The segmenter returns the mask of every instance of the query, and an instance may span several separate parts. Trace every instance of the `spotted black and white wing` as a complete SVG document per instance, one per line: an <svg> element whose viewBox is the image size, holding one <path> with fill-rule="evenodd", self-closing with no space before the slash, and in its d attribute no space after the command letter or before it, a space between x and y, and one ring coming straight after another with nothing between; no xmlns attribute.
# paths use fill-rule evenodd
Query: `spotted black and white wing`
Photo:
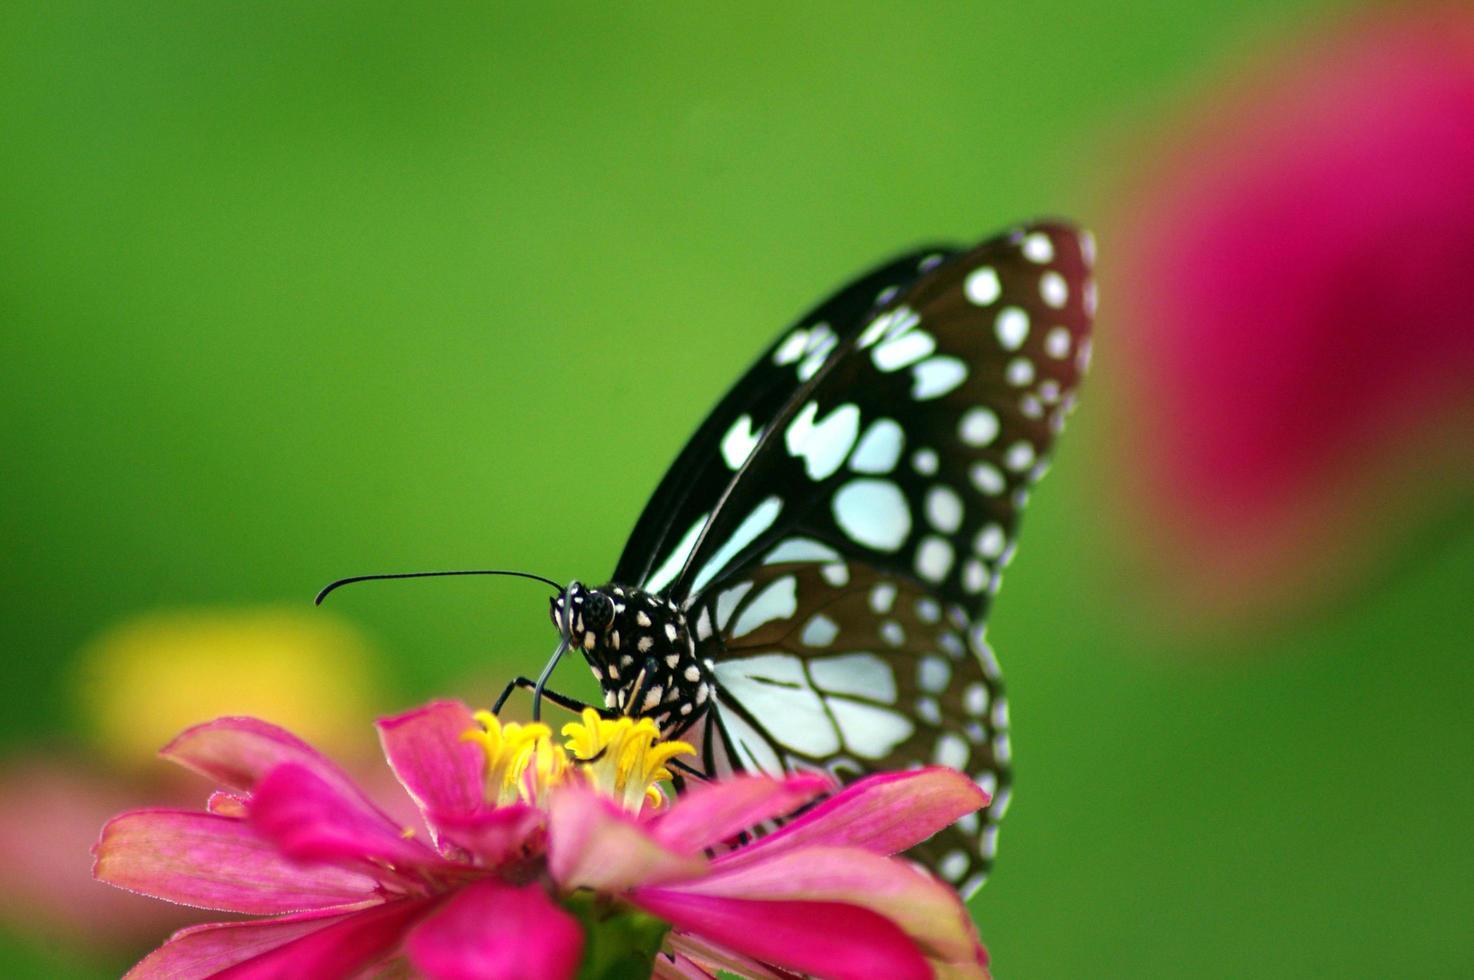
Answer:
<svg viewBox="0 0 1474 980"><path fill-rule="evenodd" d="M964 771L994 798L986 812L969 815L917 847L911 854L969 894L982 884L994 853L997 823L1008 805L1009 783L1008 711L996 662L987 648L968 641L969 622L955 604L949 608L911 578L884 574L867 565L824 556L809 561L791 545L778 545L762 564L706 593L690 611L702 652L713 662L714 705L689 738L699 745L706 771L823 772L846 782L872 772L938 764Z"/></svg>
<svg viewBox="0 0 1474 980"><path fill-rule="evenodd" d="M682 569L663 591L683 603L786 538L814 539L887 572L911 577L979 622L997 585L997 571L1010 557L1019 516L1075 398L1075 390L1089 357L1089 327L1093 306L1089 237L1061 224L1038 224L1013 231L946 260L900 291L877 315L854 328L792 395L780 413L748 448L748 455L717 498L710 497L663 562ZM728 433L747 431L738 419ZM776 345L780 354L796 334Z"/></svg>
<svg viewBox="0 0 1474 980"><path fill-rule="evenodd" d="M1087 359L1094 302L1090 238L1065 225L1041 222L934 261L874 311L835 331L842 339L809 352L807 375L758 432L751 417L725 420L728 429L704 443L721 446L729 477L685 498L644 583L682 604L695 628L698 655L713 663L718 689L703 748L711 766L774 771L820 767L847 779L862 773L954 761L999 796L970 831L961 824L925 844L918 856L952 880L974 886L986 870L1008 786L1006 707L984 636L987 608L1012 551L1019 517L1070 408ZM802 326L780 339L768 356L777 365L805 350L809 335ZM872 594L894 588L896 600L886 612ZM807 642L823 634L829 621L835 633L829 644Z"/></svg>
<svg viewBox="0 0 1474 980"><path fill-rule="evenodd" d="M710 514L758 437L787 406L796 391L814 376L837 346L851 338L883 305L957 249L934 245L875 267L814 308L781 335L730 390L683 449L645 507L615 569L613 581L658 591L669 586L682 566L668 560L697 521Z"/></svg>

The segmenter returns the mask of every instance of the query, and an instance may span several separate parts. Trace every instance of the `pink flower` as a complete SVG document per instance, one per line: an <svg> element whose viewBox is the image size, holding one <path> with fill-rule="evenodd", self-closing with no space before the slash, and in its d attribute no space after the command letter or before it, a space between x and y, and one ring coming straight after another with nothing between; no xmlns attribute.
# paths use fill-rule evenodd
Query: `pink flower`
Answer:
<svg viewBox="0 0 1474 980"><path fill-rule="evenodd" d="M1454 492L1467 493L1474 470L1474 293L1468 283L1474 255L1474 16L1466 8L1386 10L1329 30L1324 26L1242 72L1249 84L1214 91L1142 159L1154 160L1131 203L1120 283L1131 308L1123 319L1121 368L1134 371L1132 438L1123 448L1140 494L1140 537L1176 556L1173 573L1215 604L1262 603L1366 566L1366 553L1406 523L1408 512L1442 491L1434 477L1452 475Z"/></svg>
<svg viewBox="0 0 1474 980"><path fill-rule="evenodd" d="M185 731L163 754L221 784L205 812L146 810L123 814L103 828L94 874L110 884L184 904L269 918L198 926L181 931L137 966L132 976L346 976L397 962L429 977L572 977L579 968L591 930L620 917L671 924L653 968L660 976L707 976L722 968L768 977L777 969L835 977L985 976L985 957L964 907L948 887L892 856L987 802L987 797L963 776L944 768L875 777L846 788L758 842L728 849L740 832L812 802L834 787L821 777L739 778L698 786L671 806L655 788L679 743L655 744L653 728L594 716L565 727L575 758L549 743L544 726L504 726L455 702L438 702L379 724L388 763L419 808L424 828L405 828L386 817L338 768L291 734L254 719L223 719Z"/></svg>

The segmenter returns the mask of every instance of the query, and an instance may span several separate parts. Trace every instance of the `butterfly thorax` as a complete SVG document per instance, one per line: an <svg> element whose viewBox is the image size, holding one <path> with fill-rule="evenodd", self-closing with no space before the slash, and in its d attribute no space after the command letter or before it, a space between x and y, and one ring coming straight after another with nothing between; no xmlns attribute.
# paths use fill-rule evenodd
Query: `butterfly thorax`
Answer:
<svg viewBox="0 0 1474 980"><path fill-rule="evenodd" d="M551 615L555 625L563 625L565 603L570 646L581 651L602 688L606 708L633 717L651 717L666 738L678 734L702 716L710 702L714 684L708 667L699 661L685 615L676 604L656 594L615 584L590 589L576 582L552 600Z"/></svg>

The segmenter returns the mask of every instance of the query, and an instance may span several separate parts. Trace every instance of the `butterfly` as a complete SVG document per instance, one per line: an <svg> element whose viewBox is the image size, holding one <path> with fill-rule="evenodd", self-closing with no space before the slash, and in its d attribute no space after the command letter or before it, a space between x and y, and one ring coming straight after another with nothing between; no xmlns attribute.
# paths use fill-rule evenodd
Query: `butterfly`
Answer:
<svg viewBox="0 0 1474 980"><path fill-rule="evenodd" d="M991 805L922 843L911 855L971 895L990 869L1010 784L1009 715L998 664L986 640L987 611L1015 547L1019 519L1069 413L1090 358L1090 328L1096 305L1093 237L1061 222L1022 225L969 249L941 247L916 251L865 273L786 329L718 404L678 456L643 511L607 585L591 589L576 582L553 598L550 611L568 646L582 653L601 687L607 712L654 719L665 738L681 738L697 747L701 774L823 772L846 782L869 773L939 764L962 770L993 796Z"/></svg>
<svg viewBox="0 0 1474 980"><path fill-rule="evenodd" d="M543 697L574 710L585 706L545 688L554 667L568 649L580 651L601 687L605 714L651 718L665 738L690 742L699 753L694 776L818 771L846 783L869 773L941 764L963 771L993 797L990 804L912 849L911 856L969 895L981 885L995 856L997 828L1010 797L1009 720L999 665L986 640L987 613L1015 547L1019 520L1074 402L1091 353L1090 328L1096 304L1093 237L1062 222L1037 222L1012 229L971 248L937 247L915 251L863 274L785 330L717 405L681 452L639 517L608 584L591 588L518 572L461 572L357 577L330 586L371 578L451 574L512 574L540 580L557 589L549 611L563 641L536 681L521 676L507 686L493 711L518 687L534 689L534 718Z"/></svg>

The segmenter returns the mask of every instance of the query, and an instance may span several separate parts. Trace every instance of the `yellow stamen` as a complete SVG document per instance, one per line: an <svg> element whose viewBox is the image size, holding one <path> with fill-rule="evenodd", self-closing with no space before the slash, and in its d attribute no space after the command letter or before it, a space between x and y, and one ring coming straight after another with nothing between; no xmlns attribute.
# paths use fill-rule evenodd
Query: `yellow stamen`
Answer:
<svg viewBox="0 0 1474 980"><path fill-rule="evenodd" d="M666 764L677 755L694 753L694 747L682 742L660 742L658 726L649 718L634 719L627 717L604 719L593 709L584 709L581 721L569 723L562 728L568 750L578 762L586 778L595 789L620 801L626 809L638 813L644 805L661 806L665 800L657 784L672 778Z"/></svg>
<svg viewBox="0 0 1474 980"><path fill-rule="evenodd" d="M551 730L544 724L501 723L491 712L481 711L473 715L482 728L463 732L462 739L479 743L486 757L485 791L488 801L501 807L519 801L536 804L547 789L562 780L570 764L562 748L551 742Z"/></svg>
<svg viewBox="0 0 1474 980"><path fill-rule="evenodd" d="M538 806L549 789L567 780L576 771L592 789L617 800L628 810L637 814L644 806L660 807L666 800L658 784L673 778L666 765L676 755L695 753L693 747L683 742L660 742L658 729L651 719L604 719L593 709L584 710L581 721L563 726L566 748L553 742L548 725L503 723L488 711L477 712L474 717L482 727L463 732L462 739L478 743L486 756L485 789L487 801L501 807L519 801Z"/></svg>

